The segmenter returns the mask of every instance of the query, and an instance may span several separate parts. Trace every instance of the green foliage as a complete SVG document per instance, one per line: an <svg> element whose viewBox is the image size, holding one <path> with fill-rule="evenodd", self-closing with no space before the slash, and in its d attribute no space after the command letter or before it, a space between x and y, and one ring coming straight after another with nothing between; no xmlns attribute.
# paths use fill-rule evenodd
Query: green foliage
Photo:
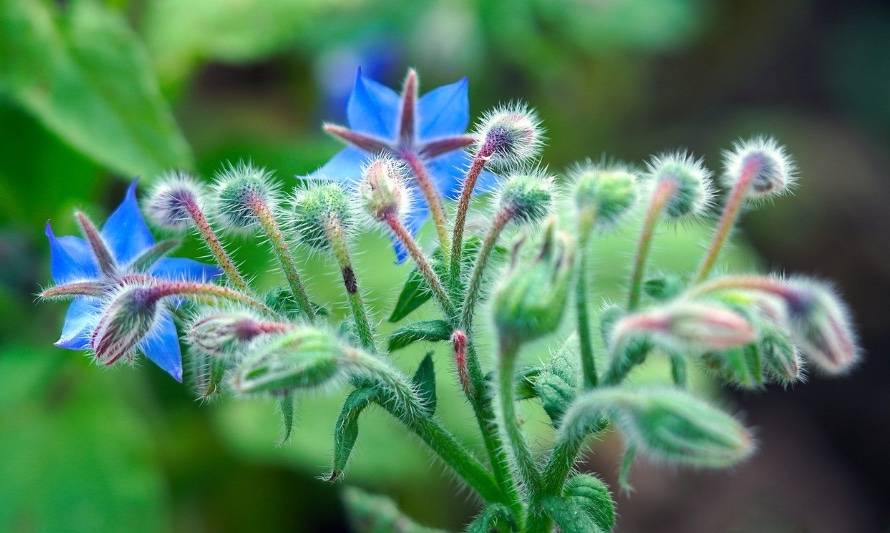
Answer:
<svg viewBox="0 0 890 533"><path fill-rule="evenodd" d="M449 339L453 330L451 326L448 322L441 320L432 320L415 322L399 328L389 336L388 349L391 352L404 348L416 342L421 341L435 342Z"/></svg>
<svg viewBox="0 0 890 533"><path fill-rule="evenodd" d="M344 502L349 512L351 522L356 531L366 533L433 533L437 530L421 526L400 512L394 503L386 497L370 494L356 488L348 488L344 493Z"/></svg>
<svg viewBox="0 0 890 533"><path fill-rule="evenodd" d="M78 0L60 8L48 1L9 0L0 4L0 56L7 58L0 76L0 90L40 120L44 125L83 153L124 175L153 177L168 169L192 166L190 150L159 91L149 60L136 36L120 16L92 0Z"/></svg>
<svg viewBox="0 0 890 533"><path fill-rule="evenodd" d="M431 416L435 413L437 401L435 372L434 368L433 353L430 352L425 355L413 377L412 382L416 388L418 395L423 402L425 416Z"/></svg>
<svg viewBox="0 0 890 533"><path fill-rule="evenodd" d="M567 480L562 493L567 500L573 502L584 509L600 530L605 531L611 531L615 524L616 516L615 503L609 490L605 483L595 476L588 474L579 474Z"/></svg>

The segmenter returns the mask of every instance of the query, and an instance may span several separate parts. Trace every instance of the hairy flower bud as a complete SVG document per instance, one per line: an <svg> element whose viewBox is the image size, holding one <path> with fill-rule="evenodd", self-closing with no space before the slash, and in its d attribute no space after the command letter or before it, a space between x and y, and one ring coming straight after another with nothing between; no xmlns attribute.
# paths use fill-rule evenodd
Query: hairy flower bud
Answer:
<svg viewBox="0 0 890 533"><path fill-rule="evenodd" d="M359 185L358 192L361 203L365 211L376 220L382 220L389 216L395 216L399 218L410 209L410 193L406 186L406 174L403 165L397 160L390 157L382 156L373 160L364 167L362 174L363 178Z"/></svg>
<svg viewBox="0 0 890 533"><path fill-rule="evenodd" d="M574 247L567 235L555 232L555 224L552 220L548 225L540 251L530 264L517 265L515 249L511 268L495 291L493 298L494 321L502 342L510 343L517 346L555 331L560 323L564 312L574 259Z"/></svg>
<svg viewBox="0 0 890 533"><path fill-rule="evenodd" d="M257 206L263 206L270 207L276 204L277 194L271 180L272 176L270 172L260 167L256 167L250 163L240 162L235 165L230 165L217 175L214 186L216 201L216 213L221 223L228 228L234 230L251 230L257 225Z"/></svg>
<svg viewBox="0 0 890 533"><path fill-rule="evenodd" d="M511 104L485 114L477 128L476 135L477 139L476 152L487 157L490 164L500 167L524 163L534 158L538 153L543 142L543 134L539 119L533 110L529 109L523 104Z"/></svg>
<svg viewBox="0 0 890 533"><path fill-rule="evenodd" d="M656 459L707 467L726 467L742 461L753 452L754 447L752 435L732 417L683 391L672 389L656 389L635 391L624 389L604 389L600 399L614 413L613 417L628 440Z"/></svg>
<svg viewBox="0 0 890 533"><path fill-rule="evenodd" d="M817 367L833 375L844 372L853 366L859 359L859 350L857 346L855 333L850 322L849 313L844 304L829 287L815 281L803 279L796 279L788 282L789 291L786 301L791 328L792 340Z"/></svg>
<svg viewBox="0 0 890 533"><path fill-rule="evenodd" d="M552 204L553 188L553 178L544 173L535 171L526 173L520 173L511 175L499 190L498 201L499 209L510 213L513 219L521 223L529 223L541 220L549 213Z"/></svg>
<svg viewBox="0 0 890 533"><path fill-rule="evenodd" d="M197 317L187 329L186 341L191 347L213 357L230 357L246 349L251 341L259 336L288 331L291 327L287 324L267 321L247 310L236 310L225 312L221 312L213 310Z"/></svg>
<svg viewBox="0 0 890 533"><path fill-rule="evenodd" d="M613 225L633 206L637 198L637 177L627 170L620 168L601 168L588 164L576 169L573 173L574 198L577 210L581 212L591 210L597 224L603 226Z"/></svg>
<svg viewBox="0 0 890 533"><path fill-rule="evenodd" d="M731 188L743 177L750 180L750 186L748 190L748 197L756 199L764 198L781 194L788 190L796 180L796 166L787 153L784 147L778 144L772 137L757 137L752 139L735 143L732 150L724 153L725 174L723 178L725 187Z"/></svg>
<svg viewBox="0 0 890 533"><path fill-rule="evenodd" d="M672 186L671 193L666 203L665 212L669 217L674 219L701 214L709 206L712 196L710 173L704 166L702 161L685 152L677 152L654 157L648 165L648 172L653 177L657 187L661 185L668 184Z"/></svg>
<svg viewBox="0 0 890 533"><path fill-rule="evenodd" d="M244 360L240 362L235 370L232 385L235 391L243 394L256 393L277 393L302 388L312 388L324 385L337 377L341 370L339 360L343 355L343 347L340 341L331 333L312 327L301 327L289 332L272 336L255 346Z"/></svg>
<svg viewBox="0 0 890 533"><path fill-rule="evenodd" d="M163 175L150 192L145 207L145 211L149 219L155 224L160 227L173 230L181 230L187 228L192 222L191 209L203 210L205 195L204 187L190 175L184 172L173 171Z"/></svg>
<svg viewBox="0 0 890 533"><path fill-rule="evenodd" d="M782 384L787 384L805 380L803 361L800 353L787 336L777 330L768 330L762 334L759 346L766 373L776 381Z"/></svg>
<svg viewBox="0 0 890 533"><path fill-rule="evenodd" d="M612 346L622 345L632 339L642 335L672 351L682 352L690 349L702 351L713 350L720 350L752 342L756 336L755 330L747 320L738 314L718 305L685 301L681 301L626 316L616 323L612 333Z"/></svg>
<svg viewBox="0 0 890 533"><path fill-rule="evenodd" d="M153 295L151 287L139 285L125 285L119 289L110 297L99 318L90 339L91 347L99 361L105 364L112 364L122 358L133 353L139 345L150 333L158 317L160 307L158 303L159 299Z"/></svg>
<svg viewBox="0 0 890 533"><path fill-rule="evenodd" d="M347 193L342 186L336 183L325 183L314 185L297 191L292 201L292 220L302 242L313 249L328 249L330 245L328 233L333 225L343 231L351 230L352 222L349 198Z"/></svg>

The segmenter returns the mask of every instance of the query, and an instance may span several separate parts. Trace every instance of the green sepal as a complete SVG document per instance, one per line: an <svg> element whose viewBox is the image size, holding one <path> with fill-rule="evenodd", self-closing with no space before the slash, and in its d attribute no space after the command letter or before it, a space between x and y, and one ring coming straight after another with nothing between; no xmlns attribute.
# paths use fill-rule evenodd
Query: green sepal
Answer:
<svg viewBox="0 0 890 533"><path fill-rule="evenodd" d="M528 366L519 371L516 376L515 391L517 400L525 400L534 398L538 396L538 392L535 388L536 381L544 370L544 366Z"/></svg>
<svg viewBox="0 0 890 533"><path fill-rule="evenodd" d="M191 368L189 381L190 381L198 397L202 401L209 401L215 398L220 394L225 373L231 364L221 358L211 356L198 350L189 350L189 356L190 368Z"/></svg>
<svg viewBox="0 0 890 533"><path fill-rule="evenodd" d="M645 294L657 301L666 301L672 299L681 293L684 288L684 283L678 276L667 274L663 274L646 280L643 284L642 288Z"/></svg>
<svg viewBox="0 0 890 533"><path fill-rule="evenodd" d="M465 529L465 533L488 533L499 526L512 526L513 521L509 508L502 504L494 503L484 508Z"/></svg>
<svg viewBox="0 0 890 533"><path fill-rule="evenodd" d="M534 388L541 401L542 406L550 418L554 427L558 426L560 420L567 409L576 396L577 380L577 369L573 363L573 359L568 358L564 353L556 353L544 367L535 381Z"/></svg>
<svg viewBox="0 0 890 533"><path fill-rule="evenodd" d="M615 503L610 491L604 482L595 476L588 474L578 474L567 481L563 490L564 497L569 501L575 503L584 509L602 531L610 531L614 528L616 515Z"/></svg>
<svg viewBox="0 0 890 533"><path fill-rule="evenodd" d="M281 445L285 444L291 436L294 424L294 395L291 393L285 393L277 399L277 403L282 416L283 426L283 435L280 444Z"/></svg>
<svg viewBox="0 0 890 533"><path fill-rule="evenodd" d="M681 388L686 388L688 380L687 364L686 360L682 355L676 354L671 354L670 357L671 373L672 379L675 385Z"/></svg>
<svg viewBox="0 0 890 533"><path fill-rule="evenodd" d="M343 499L348 512L351 526L355 531L363 533L389 533L393 532L406 533L431 533L441 531L419 525L410 518L403 514L389 498L382 496L370 494L354 487L349 487L344 492Z"/></svg>
<svg viewBox="0 0 890 533"><path fill-rule="evenodd" d="M435 412L437 403L436 384L433 356L433 352L428 352L422 360L417 369L411 381L415 386L420 397L423 401L424 412L428 416L432 416Z"/></svg>
<svg viewBox="0 0 890 533"><path fill-rule="evenodd" d="M544 511L556 524L562 533L598 533L602 531L601 529L583 506L578 503L574 498L570 500L554 496L545 499L542 503L542 507Z"/></svg>
<svg viewBox="0 0 890 533"><path fill-rule="evenodd" d="M401 349L419 341L436 342L450 339L453 330L450 324L443 320L429 320L416 322L409 324L398 329L390 335L388 342L388 350L391 352Z"/></svg>
<svg viewBox="0 0 890 533"><path fill-rule="evenodd" d="M765 382L763 365L760 350L757 344L749 344L744 346L737 347L717 352L710 352L703 355L703 359L708 367L716 372L720 378L730 383L745 389L754 390L762 388Z"/></svg>
<svg viewBox="0 0 890 533"><path fill-rule="evenodd" d="M358 419L361 413L382 394L376 387L367 386L354 390L347 396L337 420L334 433L334 460L332 470L326 479L331 482L338 480L344 471L352 450L357 439L359 430Z"/></svg>

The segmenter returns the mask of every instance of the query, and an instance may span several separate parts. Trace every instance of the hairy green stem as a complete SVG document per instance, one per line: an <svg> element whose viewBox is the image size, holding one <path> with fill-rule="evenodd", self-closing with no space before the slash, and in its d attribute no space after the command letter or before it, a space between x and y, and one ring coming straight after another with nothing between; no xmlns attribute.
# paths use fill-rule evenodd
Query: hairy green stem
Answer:
<svg viewBox="0 0 890 533"><path fill-rule="evenodd" d="M224 272L231 283L237 288L243 290L248 290L248 284L224 248L219 238L198 204L194 199L184 199L184 205L195 226L196 230L215 259Z"/></svg>
<svg viewBox="0 0 890 533"><path fill-rule="evenodd" d="M292 293L302 313L310 320L315 320L315 311L309 299L295 263L290 254L289 247L273 214L268 205L258 197L253 197L250 203L250 207L273 246L273 250L284 272Z"/></svg>
<svg viewBox="0 0 890 533"><path fill-rule="evenodd" d="M451 288L458 286L461 274L462 252L464 229L472 195L479 176L493 151L490 147L483 146L474 156L471 164L464 178L457 206L452 234L450 270L449 272Z"/></svg>
<svg viewBox="0 0 890 533"><path fill-rule="evenodd" d="M639 240L632 273L627 308L632 311L638 307L641 294L642 283L645 272L645 267L651 247L657 222L668 201L674 193L677 187L677 182L673 179L662 179L657 184L644 219L643 225Z"/></svg>
<svg viewBox="0 0 890 533"><path fill-rule="evenodd" d="M576 283L575 298L577 327L579 342L579 348L584 388L588 389L595 388L598 383L598 379L593 349L593 339L591 331L588 304L587 270L588 266L588 246L596 214L592 208L588 208L579 213L578 232L578 271Z"/></svg>
<svg viewBox="0 0 890 533"><path fill-rule="evenodd" d="M515 410L515 398L514 389L515 385L514 374L516 358L518 354L518 346L511 342L501 338L498 345L499 349L498 383L499 399L501 411L501 424L512 450L517 469L527 490L533 494L540 489L540 475L535 464L527 442L519 426Z"/></svg>
<svg viewBox="0 0 890 533"><path fill-rule="evenodd" d="M475 261L466 292L461 314L460 327L467 332L471 331L474 312L479 295L480 288L484 277L484 271L493 250L503 230L512 219L515 213L509 209L502 209L496 215L488 232L485 237Z"/></svg>
<svg viewBox="0 0 890 533"><path fill-rule="evenodd" d="M335 220L330 220L325 227L326 236L331 245L332 250L340 268L345 290L356 328L357 335L362 346L372 352L376 352L373 329L368 318L365 306L357 282L355 271L352 265L351 256L344 234L342 226Z"/></svg>

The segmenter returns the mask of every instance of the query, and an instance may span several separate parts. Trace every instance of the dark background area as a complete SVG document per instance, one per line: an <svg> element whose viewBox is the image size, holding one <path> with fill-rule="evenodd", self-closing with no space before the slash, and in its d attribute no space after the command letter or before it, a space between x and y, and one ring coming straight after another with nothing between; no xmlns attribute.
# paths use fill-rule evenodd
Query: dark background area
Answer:
<svg viewBox="0 0 890 533"><path fill-rule="evenodd" d="M223 161L249 158L274 170L282 179L312 171L338 149L319 130L321 120L341 120L355 65L391 86L398 86L408 65L419 69L425 89L468 75L472 114L517 97L537 108L549 133L543 160L557 171L580 159L605 154L639 164L651 153L687 146L718 170L722 151L736 138L764 132L781 139L800 166L798 192L745 215L739 235L741 254L755 254L764 270L804 274L834 281L853 311L865 358L849 375L835 380L812 374L808 383L756 392L728 391L726 400L757 433L761 449L752 460L728 472L688 471L642 462L633 471L634 494L619 497L619 531L741 531L786 532L886 531L890 524L890 369L887 315L890 292L890 176L890 6L884 2L624 0L423 3L290 1L184 4L119 0L90 3L131 27L163 106L169 106L192 154L188 164L208 179ZM101 121L82 120L69 130L28 100L21 80L0 73L0 336L0 530L132 530L225 531L334 531L345 527L337 488L313 479L325 470L330 434L275 448L275 415L270 405L232 408L230 399L204 407L154 368L101 371L83 357L51 348L63 307L34 304L34 292L49 279L42 224L50 218L61 235L74 231L68 212L79 205L100 216L116 205L129 178L139 173L149 182L156 167L139 160L108 159ZM420 454L399 465L377 457L396 452L369 436L352 482L392 495L412 517L442 527L459 527L475 510L472 502ZM614 484L621 442L608 438L584 464ZM0 0L1 52L26 53L9 15L19 0ZM336 402L316 406L310 401L297 432L332 426ZM85 2L37 3L64 32L69 8ZM403 446L420 447L377 417L365 424ZM265 273L268 258L247 248L240 258ZM386 292L389 270L368 275L377 291ZM382 240L362 239L371 262ZM0 52L0 69L7 68L16 58ZM142 124L143 116L124 114L125 120ZM176 167L177 158L158 161Z"/></svg>

